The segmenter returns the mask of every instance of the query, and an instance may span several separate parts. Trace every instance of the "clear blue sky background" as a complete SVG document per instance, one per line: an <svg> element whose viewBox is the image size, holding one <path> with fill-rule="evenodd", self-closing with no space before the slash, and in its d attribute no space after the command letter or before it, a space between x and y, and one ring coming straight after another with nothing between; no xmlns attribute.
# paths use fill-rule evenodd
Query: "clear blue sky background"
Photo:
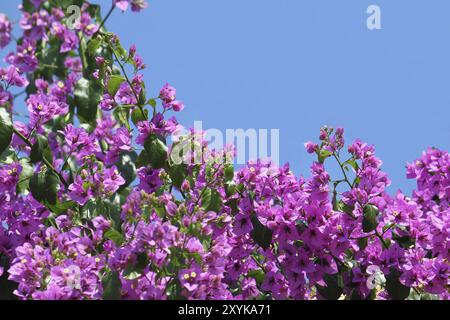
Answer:
<svg viewBox="0 0 450 320"><path fill-rule="evenodd" d="M325 124L345 127L347 142L359 138L376 145L377 152L384 162L383 168L393 181L391 191L398 189L409 192L414 184L405 178L405 163L419 157L426 147L434 146L448 150L450 145L450 1L446 0L326 0L149 0L150 7L140 14L115 12L106 26L119 35L126 46L135 43L148 66L145 75L147 86L153 94L167 81L177 87L179 98L185 102L187 108L178 117L182 125L191 126L195 120L202 120L205 128L280 128L280 159L282 163L289 161L293 170L298 174L309 175L308 168L313 158L304 151L303 143L308 140L316 140L320 127ZM371 4L380 5L382 12L382 31L369 31L366 27L366 9ZM19 1L1 0L0 10L17 19L18 13L15 9ZM96 1L104 4L104 12L109 8L109 1Z"/></svg>

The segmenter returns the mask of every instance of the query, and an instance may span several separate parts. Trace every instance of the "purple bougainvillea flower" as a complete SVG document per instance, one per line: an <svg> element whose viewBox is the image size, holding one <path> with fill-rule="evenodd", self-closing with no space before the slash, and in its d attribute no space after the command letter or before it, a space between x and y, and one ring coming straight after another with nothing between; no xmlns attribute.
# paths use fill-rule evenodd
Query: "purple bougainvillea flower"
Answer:
<svg viewBox="0 0 450 320"><path fill-rule="evenodd" d="M5 14L1 13L0 14L0 49L2 49L7 46L10 42L11 40L11 36L12 26L8 18Z"/></svg>
<svg viewBox="0 0 450 320"><path fill-rule="evenodd" d="M79 128L75 127L71 124L68 124L62 133L64 134L66 143L69 147L71 152L79 149L80 148L90 144L90 139L88 134L83 128Z"/></svg>
<svg viewBox="0 0 450 320"><path fill-rule="evenodd" d="M35 7L36 9L40 7L40 5L46 0L31 0L31 1Z"/></svg>
<svg viewBox="0 0 450 320"><path fill-rule="evenodd" d="M24 40L22 44L17 46L17 50L16 53L11 53L7 55L5 59L9 64L13 65L18 68L22 72L32 72L37 68L38 64L38 60L35 54L35 50L36 50L34 42L28 40Z"/></svg>
<svg viewBox="0 0 450 320"><path fill-rule="evenodd" d="M142 10L147 8L148 6L148 5L147 1L143 0L131 0L131 3L132 11L137 12L138 12Z"/></svg>
<svg viewBox="0 0 450 320"><path fill-rule="evenodd" d="M310 142L306 142L304 145L308 153L312 154L313 153L317 152L319 150L319 146L318 145L314 143L309 141Z"/></svg>
<svg viewBox="0 0 450 320"><path fill-rule="evenodd" d="M169 103L175 100L176 98L176 89L168 84L165 84L161 90L160 91L159 97L166 103Z"/></svg>
<svg viewBox="0 0 450 320"><path fill-rule="evenodd" d="M20 27L24 30L24 38L29 41L36 42L40 40L48 40L47 29L50 25L51 16L48 11L44 9L40 9L32 13L24 12L19 22Z"/></svg>
<svg viewBox="0 0 450 320"><path fill-rule="evenodd" d="M126 11L131 3L131 5L132 11L137 12L138 12L148 7L148 3L144 0L114 0L115 5L121 10L124 11Z"/></svg>
<svg viewBox="0 0 450 320"><path fill-rule="evenodd" d="M107 194L112 194L118 190L121 185L125 184L125 180L120 174L116 167L112 167L104 170L102 179L105 190Z"/></svg>
<svg viewBox="0 0 450 320"><path fill-rule="evenodd" d="M175 112L179 112L183 110L184 108L184 104L180 101L176 100L169 103L165 104L164 103L164 108L167 109L171 109L175 111Z"/></svg>
<svg viewBox="0 0 450 320"><path fill-rule="evenodd" d="M196 253L203 254L204 252L204 248L201 242L196 238L190 238L187 243L186 245L186 249L190 252L192 253Z"/></svg>
<svg viewBox="0 0 450 320"><path fill-rule="evenodd" d="M78 22L75 27L78 30L82 30L85 35L89 37L91 36L98 31L98 25L94 23L92 23L92 20L88 12L83 12Z"/></svg>
<svg viewBox="0 0 450 320"><path fill-rule="evenodd" d="M253 230L253 226L249 215L248 215L240 213L236 216L235 224L234 225L233 232L237 235L235 236L240 236L244 234L246 234L252 231Z"/></svg>
<svg viewBox="0 0 450 320"><path fill-rule="evenodd" d="M112 164L116 163L119 159L119 157L122 153L127 152L132 150L131 141L132 137L128 129L123 127L116 130L116 131L112 138L108 139L108 141L110 144L110 148L106 154L105 159L106 164Z"/></svg>
<svg viewBox="0 0 450 320"><path fill-rule="evenodd" d="M136 70L141 70L146 68L144 67L146 67L143 59L139 54L135 54L133 58L134 65Z"/></svg>
<svg viewBox="0 0 450 320"><path fill-rule="evenodd" d="M138 169L139 187L141 189L147 192L147 193L151 193L157 190L163 183L159 176L161 171L143 167L143 168Z"/></svg>
<svg viewBox="0 0 450 320"><path fill-rule="evenodd" d="M67 29L62 23L58 21L54 21L51 26L51 33L59 39L62 40L64 37L65 32Z"/></svg>
<svg viewBox="0 0 450 320"><path fill-rule="evenodd" d="M68 194L71 199L81 205L84 205L92 196L92 192L88 182L84 181L81 176L77 176L74 183L71 184L68 189L69 189L69 194Z"/></svg>
<svg viewBox="0 0 450 320"><path fill-rule="evenodd" d="M24 87L28 85L28 80L19 73L19 69L13 66L9 66L9 67L0 69L0 79L4 81L6 81L5 82L7 86L11 86Z"/></svg>
<svg viewBox="0 0 450 320"><path fill-rule="evenodd" d="M65 53L70 51L75 50L78 48L79 42L78 38L75 32L70 30L66 29L63 34L63 42L61 46L60 51L61 53Z"/></svg>
<svg viewBox="0 0 450 320"><path fill-rule="evenodd" d="M114 2L117 8L118 8L123 11L126 11L128 8L130 0L114 0Z"/></svg>
<svg viewBox="0 0 450 320"><path fill-rule="evenodd" d="M21 165L17 163L13 163L9 165L2 165L0 168L0 194L3 192L15 192L15 187L17 184L19 180L20 174L22 170L22 166L19 166Z"/></svg>
<svg viewBox="0 0 450 320"><path fill-rule="evenodd" d="M129 82L124 81L120 86L115 96L115 101L120 104L129 105L136 105L137 101L136 96L139 97L140 94L142 89L142 75L135 75L132 80L131 84L133 88L132 89L128 83Z"/></svg>
<svg viewBox="0 0 450 320"><path fill-rule="evenodd" d="M108 230L111 226L111 222L107 220L102 216L98 216L92 220L94 227L97 229L104 231Z"/></svg>
<svg viewBox="0 0 450 320"><path fill-rule="evenodd" d="M181 269L179 272L179 278L181 285L189 291L191 292L197 289L199 286L201 271L200 267L196 264L194 264L191 268L185 269Z"/></svg>
<svg viewBox="0 0 450 320"><path fill-rule="evenodd" d="M115 106L116 105L114 99L107 93L105 93L102 97L101 99L100 106L103 110L108 111L112 110Z"/></svg>

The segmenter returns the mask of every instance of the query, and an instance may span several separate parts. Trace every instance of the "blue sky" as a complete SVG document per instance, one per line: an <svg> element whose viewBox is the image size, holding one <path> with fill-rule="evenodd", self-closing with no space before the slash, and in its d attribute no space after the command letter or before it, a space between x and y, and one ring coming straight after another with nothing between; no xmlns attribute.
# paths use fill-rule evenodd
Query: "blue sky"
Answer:
<svg viewBox="0 0 450 320"><path fill-rule="evenodd" d="M309 166L313 158L304 151L303 142L316 139L321 125L340 126L345 127L347 142L360 138L376 146L377 153L384 163L383 168L392 180L391 192L399 188L408 193L415 184L405 178L405 163L418 157L429 145L450 150L450 0L371 0L277 0L148 0L151 6L140 14L115 12L107 24L108 29L119 34L125 45L136 44L148 67L145 73L146 86L154 96L166 81L177 87L179 97L187 107L178 117L182 124L192 127L194 120L202 120L204 128L280 129L280 159L282 163L289 161L295 173L309 175ZM366 26L366 8L372 4L380 5L382 15L382 30L368 30ZM1 1L0 10L15 19L19 15L15 9L19 1ZM105 3L104 12L109 6L110 1L93 1Z"/></svg>

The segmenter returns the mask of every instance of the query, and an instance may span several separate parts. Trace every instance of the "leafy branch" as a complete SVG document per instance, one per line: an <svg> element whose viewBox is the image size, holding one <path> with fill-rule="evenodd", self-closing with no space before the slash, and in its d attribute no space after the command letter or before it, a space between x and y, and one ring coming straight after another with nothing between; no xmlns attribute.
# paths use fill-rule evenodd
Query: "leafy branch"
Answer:
<svg viewBox="0 0 450 320"><path fill-rule="evenodd" d="M42 161L47 167L48 168L59 177L60 180L63 184L66 189L67 189L69 185L60 172L58 172L50 162L44 157L42 157ZM13 132L32 149L33 145L30 140L23 135L15 128L13 128Z"/></svg>

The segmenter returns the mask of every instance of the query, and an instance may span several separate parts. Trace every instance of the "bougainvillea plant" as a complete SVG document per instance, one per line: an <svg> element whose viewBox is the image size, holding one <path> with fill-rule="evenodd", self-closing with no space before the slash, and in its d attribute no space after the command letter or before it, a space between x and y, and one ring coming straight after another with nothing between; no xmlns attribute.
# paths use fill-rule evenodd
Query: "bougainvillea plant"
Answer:
<svg viewBox="0 0 450 320"><path fill-rule="evenodd" d="M13 24L4 14L0 14L0 48L15 40L17 50L4 55L7 67L0 69L0 288L2 297L14 296L23 299L449 299L450 261L450 154L432 147L407 167L407 178L417 179L417 188L409 196L400 192L390 196L385 190L390 183L372 146L358 140L344 148L343 129L321 128L319 143L308 142L304 145L312 157L311 178L296 177L287 166L277 167L267 161L255 161L236 171L228 160L233 150L209 150L200 132L191 131L168 144L169 137L181 127L173 115L184 108L172 86L166 84L155 98L147 97L142 71L146 67L134 45L127 50L122 47L118 36L107 31L104 24L114 9L138 11L148 6L144 0L114 0L108 14L102 19L99 6L80 0L24 0L20 8L23 16L18 23L23 35L16 40L11 35ZM181 142L189 146L182 162L175 162L171 156ZM336 161L341 169L340 177L331 177L325 168L329 161ZM66 16L69 5L79 5L81 15L74 23ZM17 107L27 106L26 123L17 121Z"/></svg>

